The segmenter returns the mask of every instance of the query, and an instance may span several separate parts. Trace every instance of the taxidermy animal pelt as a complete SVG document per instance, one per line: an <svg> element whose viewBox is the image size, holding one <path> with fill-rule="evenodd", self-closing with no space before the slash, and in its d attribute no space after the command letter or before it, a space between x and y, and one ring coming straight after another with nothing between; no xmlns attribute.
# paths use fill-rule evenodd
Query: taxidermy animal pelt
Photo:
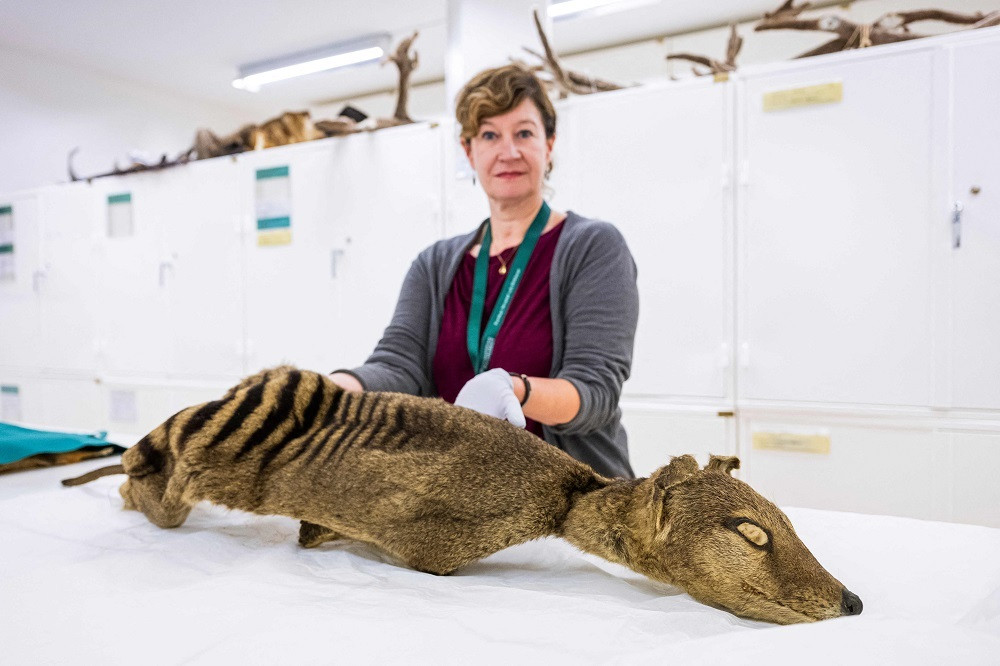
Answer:
<svg viewBox="0 0 1000 666"><path fill-rule="evenodd" d="M811 621L860 613L861 602L815 560L780 510L729 473L740 463L733 457L715 457L701 470L691 456L679 456L647 479L608 479L533 435L506 422L435 399L398 394L346 392L322 374L282 366L245 379L219 399L179 411L123 454L122 463L63 483L73 486L113 472L129 474L120 489L125 508L139 510L161 528L179 527L199 500L260 514L278 514L302 520L299 542L309 548L334 539L354 539L374 545L414 569L441 575L515 544L550 535L563 537L581 549L629 567L653 579L681 587L695 598L742 616L780 623Z"/></svg>

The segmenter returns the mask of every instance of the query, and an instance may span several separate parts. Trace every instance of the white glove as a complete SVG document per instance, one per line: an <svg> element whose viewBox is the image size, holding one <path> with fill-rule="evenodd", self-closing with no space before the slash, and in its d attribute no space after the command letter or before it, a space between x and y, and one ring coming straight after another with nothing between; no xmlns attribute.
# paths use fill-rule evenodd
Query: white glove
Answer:
<svg viewBox="0 0 1000 666"><path fill-rule="evenodd" d="M523 428L527 425L519 401L514 393L512 377L503 369L495 368L474 377L465 384L453 404L474 410L487 415L506 420L519 428Z"/></svg>

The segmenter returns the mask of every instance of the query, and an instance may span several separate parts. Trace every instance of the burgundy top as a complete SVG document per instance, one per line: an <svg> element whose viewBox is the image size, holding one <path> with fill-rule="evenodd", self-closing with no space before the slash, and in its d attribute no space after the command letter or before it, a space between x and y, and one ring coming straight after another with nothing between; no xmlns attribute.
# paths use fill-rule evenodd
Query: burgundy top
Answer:
<svg viewBox="0 0 1000 666"><path fill-rule="evenodd" d="M549 377L553 362L553 351L549 280L554 252L563 227L562 222L540 236L496 339L489 366L536 377ZM474 375L467 347L467 327L472 298L476 258L466 252L445 298L443 314L433 365L433 376L438 394L445 400L453 403L461 389ZM509 247L497 257L489 257L487 287L482 324L483 330L497 300L506 276L499 275L501 256L509 269L517 250ZM539 437L543 436L541 424L527 418L527 429Z"/></svg>

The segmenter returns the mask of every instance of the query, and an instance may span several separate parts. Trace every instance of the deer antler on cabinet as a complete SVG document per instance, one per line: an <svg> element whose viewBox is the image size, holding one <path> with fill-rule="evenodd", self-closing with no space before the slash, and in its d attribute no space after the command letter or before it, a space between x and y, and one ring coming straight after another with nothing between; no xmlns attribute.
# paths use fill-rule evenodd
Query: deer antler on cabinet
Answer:
<svg viewBox="0 0 1000 666"><path fill-rule="evenodd" d="M708 57L686 53L673 53L666 56L666 60L686 60L709 68L709 73L716 75L734 71L737 67L735 61L743 45L743 40L737 31L736 24L731 24L726 59L725 61L719 61ZM692 68L696 75L702 75L696 69Z"/></svg>
<svg viewBox="0 0 1000 666"><path fill-rule="evenodd" d="M534 71L543 70L551 76L551 83L559 93L559 97L565 97L571 94L585 94L622 89L624 86L591 77L575 72L563 69L551 46L543 28L536 8L533 12L534 22L544 50L544 55L524 46L525 51L540 59L544 63L539 67L528 67Z"/></svg>
<svg viewBox="0 0 1000 666"><path fill-rule="evenodd" d="M399 83L397 103L392 119L400 122L396 124L404 124L414 122L407 112L410 74L418 65L418 53L414 52L411 58L409 51L419 32L414 30L413 35L401 41L394 53L383 60L383 64L390 61L397 65L399 72Z"/></svg>
<svg viewBox="0 0 1000 666"><path fill-rule="evenodd" d="M776 11L766 14L754 31L787 29L792 30L821 31L836 34L835 38L796 57L799 58L922 38L928 35L914 33L909 30L909 24L920 21L933 20L956 24L968 25L970 29L1000 25L1000 10L985 15L979 12L970 15L935 9L906 12L890 12L869 24L857 23L835 15L825 15L812 19L803 19L798 16L811 5L807 2L796 7L793 0L787 0Z"/></svg>

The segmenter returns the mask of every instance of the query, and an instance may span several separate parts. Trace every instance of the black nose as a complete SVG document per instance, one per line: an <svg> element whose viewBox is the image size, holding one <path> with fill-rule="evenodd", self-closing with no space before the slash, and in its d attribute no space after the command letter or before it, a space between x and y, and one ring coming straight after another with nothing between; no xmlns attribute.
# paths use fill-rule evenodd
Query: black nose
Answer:
<svg viewBox="0 0 1000 666"><path fill-rule="evenodd" d="M861 599L856 595L844 588L842 594L842 615L857 615L862 612L863 606Z"/></svg>

